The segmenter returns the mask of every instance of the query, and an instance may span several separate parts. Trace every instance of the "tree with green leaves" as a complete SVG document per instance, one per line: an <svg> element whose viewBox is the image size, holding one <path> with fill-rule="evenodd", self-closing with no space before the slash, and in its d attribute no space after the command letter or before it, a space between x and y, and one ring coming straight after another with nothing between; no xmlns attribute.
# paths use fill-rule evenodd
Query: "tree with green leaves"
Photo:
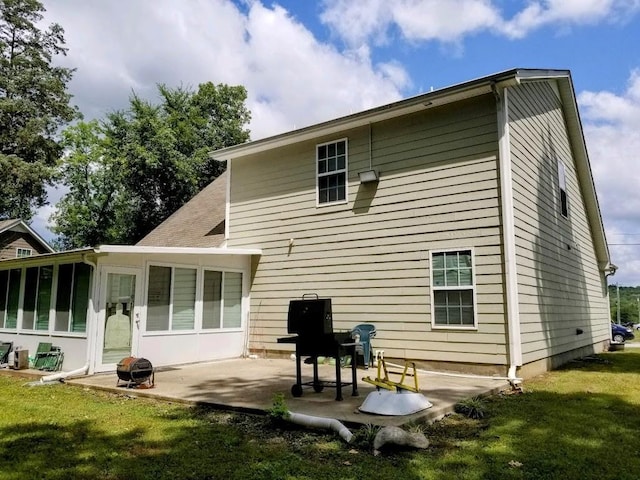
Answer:
<svg viewBox="0 0 640 480"><path fill-rule="evenodd" d="M69 192L60 201L52 218L54 225L51 229L60 236L58 245L67 249L107 243L134 244L190 199L224 170L225 166L211 159L209 153L213 150L245 142L249 139L249 132L245 127L251 116L245 106L246 90L242 86L215 85L209 82L200 85L196 91L159 85L158 90L161 102L156 105L133 94L128 110L112 112L101 122L82 122L64 131L64 143L67 153L60 165L60 175Z"/></svg>
<svg viewBox="0 0 640 480"><path fill-rule="evenodd" d="M22 218L28 221L38 208L47 203L46 187L51 184L55 165L63 150L56 137L59 128L79 117L79 111L70 105L71 96L66 90L74 70L53 65L54 56L66 54L63 28L54 23L43 31L36 26L45 10L41 2L34 0L0 0L0 169L2 180L0 184L0 218Z"/></svg>

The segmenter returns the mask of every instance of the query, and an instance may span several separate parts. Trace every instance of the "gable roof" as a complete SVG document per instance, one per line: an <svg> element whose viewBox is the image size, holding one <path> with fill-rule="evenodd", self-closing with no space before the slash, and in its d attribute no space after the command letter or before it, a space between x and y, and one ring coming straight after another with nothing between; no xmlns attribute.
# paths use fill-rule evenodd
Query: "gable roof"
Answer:
<svg viewBox="0 0 640 480"><path fill-rule="evenodd" d="M224 242L227 182L227 172L225 171L206 187L137 243L136 246L181 247L218 247Z"/></svg>
<svg viewBox="0 0 640 480"><path fill-rule="evenodd" d="M0 220L0 234L2 234L9 231L26 233L28 234L47 251L51 253L55 252L54 248L45 240L31 228L21 219L7 219L3 220Z"/></svg>
<svg viewBox="0 0 640 480"><path fill-rule="evenodd" d="M585 202L598 262L602 271L611 268L610 256L588 156L570 70L513 69L423 94L396 102L274 136L214 151L211 155L215 160L226 161L236 160L258 153L327 135L336 134L345 130L364 126L431 108L496 91L501 88L532 81L556 81L563 106L568 131L576 162L577 172Z"/></svg>

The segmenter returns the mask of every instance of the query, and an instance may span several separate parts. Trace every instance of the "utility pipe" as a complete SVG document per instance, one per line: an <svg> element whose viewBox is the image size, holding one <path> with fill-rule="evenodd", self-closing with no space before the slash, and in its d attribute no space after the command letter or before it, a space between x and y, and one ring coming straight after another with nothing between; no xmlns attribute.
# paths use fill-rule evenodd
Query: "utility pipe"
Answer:
<svg viewBox="0 0 640 480"><path fill-rule="evenodd" d="M494 376L484 375L464 374L444 372L416 369L419 373L435 375L457 377L462 378L486 379L508 381L512 384L517 384L522 383L523 379L515 376L516 365L509 368L508 376ZM390 366L400 368L404 368L404 366L402 365L386 362Z"/></svg>
<svg viewBox="0 0 640 480"><path fill-rule="evenodd" d="M335 419L330 418L313 416L292 412L288 412L287 420L293 423L307 427L330 429L338 433L347 443L351 442L353 435L351 431L345 427L342 423Z"/></svg>
<svg viewBox="0 0 640 480"><path fill-rule="evenodd" d="M97 348L96 344L97 330L97 319L95 313L95 306L94 299L99 298L95 291L95 288L98 283L98 279L96 278L98 274L97 264L94 262L89 260L87 254L82 254L82 262L87 265L92 269L91 276L91 281L89 291L88 311L87 326L86 330L87 336L86 349L87 347L86 358L86 364L88 368L93 362L93 354Z"/></svg>
<svg viewBox="0 0 640 480"><path fill-rule="evenodd" d="M57 381L62 381L70 377L83 375L87 372L89 368L89 363L82 367L68 372L61 372L42 377L41 376L40 383L47 383Z"/></svg>

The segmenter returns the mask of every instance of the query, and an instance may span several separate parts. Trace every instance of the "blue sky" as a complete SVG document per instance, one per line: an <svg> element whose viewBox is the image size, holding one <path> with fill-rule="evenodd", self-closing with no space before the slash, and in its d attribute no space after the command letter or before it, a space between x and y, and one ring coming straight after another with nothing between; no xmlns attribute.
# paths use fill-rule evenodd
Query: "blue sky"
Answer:
<svg viewBox="0 0 640 480"><path fill-rule="evenodd" d="M204 81L245 85L249 94L247 105L252 112L252 139L261 138L404 98L516 67L568 69L572 72L593 172L613 262L621 268L612 281L625 285L640 285L640 245L640 210L640 176L637 169L640 143L640 0L326 0L322 1L284 0L275 2L216 0L111 0L45 0L45 23L58 22L65 30L69 53L58 62L77 69L69 88L86 119L103 117L107 112L127 106L132 90L142 97L155 98L155 84L194 86ZM48 239L47 220L62 192L51 191L51 205L39 212L32 225Z"/></svg>

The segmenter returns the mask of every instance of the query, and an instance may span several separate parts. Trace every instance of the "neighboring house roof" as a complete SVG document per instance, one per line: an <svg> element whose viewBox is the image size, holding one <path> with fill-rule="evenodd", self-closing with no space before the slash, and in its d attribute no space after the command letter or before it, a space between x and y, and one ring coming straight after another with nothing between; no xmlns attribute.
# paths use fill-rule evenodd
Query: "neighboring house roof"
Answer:
<svg viewBox="0 0 640 480"><path fill-rule="evenodd" d="M140 246L188 247L218 247L224 242L227 181L227 173L224 172L200 192L136 244Z"/></svg>
<svg viewBox="0 0 640 480"><path fill-rule="evenodd" d="M21 219L6 219L4 220L0 220L0 234L7 232L20 232L29 234L33 239L43 247L43 249L49 252L55 252L54 248L45 240L31 228Z"/></svg>
<svg viewBox="0 0 640 480"><path fill-rule="evenodd" d="M570 71L565 70L513 69L427 93L361 112L278 135L214 151L211 156L218 160L230 161L276 148L328 135L398 117L438 106L497 91L501 88L527 82L556 80L564 108L565 118L575 158L577 171L590 223L598 262L601 269L606 269L611 267L609 252L587 152Z"/></svg>

